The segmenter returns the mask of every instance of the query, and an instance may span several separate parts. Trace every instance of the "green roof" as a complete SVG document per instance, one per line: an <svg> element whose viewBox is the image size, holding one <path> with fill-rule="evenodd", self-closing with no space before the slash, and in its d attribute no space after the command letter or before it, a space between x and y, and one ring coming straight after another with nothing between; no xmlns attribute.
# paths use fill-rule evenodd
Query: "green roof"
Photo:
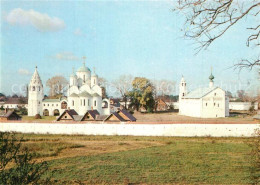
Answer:
<svg viewBox="0 0 260 185"><path fill-rule="evenodd" d="M60 102L60 99L44 99L43 102Z"/></svg>
<svg viewBox="0 0 260 185"><path fill-rule="evenodd" d="M84 65L80 67L77 71L78 72L91 72L91 70L87 67Z"/></svg>

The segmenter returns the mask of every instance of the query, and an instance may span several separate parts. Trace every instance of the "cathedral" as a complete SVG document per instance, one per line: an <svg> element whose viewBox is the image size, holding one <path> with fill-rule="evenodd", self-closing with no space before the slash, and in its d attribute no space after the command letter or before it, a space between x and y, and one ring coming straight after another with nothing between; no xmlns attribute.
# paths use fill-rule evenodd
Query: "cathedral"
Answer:
<svg viewBox="0 0 260 185"><path fill-rule="evenodd" d="M38 114L46 116L58 116L66 110L69 109L74 109L79 115L83 115L89 110L97 110L100 115L110 115L110 105L108 99L102 99L102 89L98 83L98 76L94 70L93 74L90 69L86 67L84 62L82 66L75 72L70 75L68 91L67 92L67 97L63 97L58 99L44 99L44 90L42 82L40 76L36 67L28 88L28 116L34 116Z"/></svg>
<svg viewBox="0 0 260 185"><path fill-rule="evenodd" d="M190 92L187 91L187 84L183 76L182 78L179 87L179 114L182 115L194 117L207 118L229 117L229 99L226 95L225 91L219 87L214 86L214 77L211 72L211 74L209 77L210 82L208 87L199 88L194 90Z"/></svg>

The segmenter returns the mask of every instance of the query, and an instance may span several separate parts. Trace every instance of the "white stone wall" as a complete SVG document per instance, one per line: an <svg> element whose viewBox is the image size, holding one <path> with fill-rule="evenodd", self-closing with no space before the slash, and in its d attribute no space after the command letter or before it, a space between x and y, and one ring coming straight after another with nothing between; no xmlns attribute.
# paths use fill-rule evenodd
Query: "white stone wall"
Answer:
<svg viewBox="0 0 260 185"><path fill-rule="evenodd" d="M259 124L101 124L78 124L74 123L70 124L64 123L0 123L0 131L9 132L36 133L34 134L72 134L95 135L120 135L143 136L175 136L190 137L199 136L206 137L204 136L221 137L250 137L255 135L255 130L260 128Z"/></svg>
<svg viewBox="0 0 260 185"><path fill-rule="evenodd" d="M245 110L245 111L249 110L252 105L252 103L250 102L229 102L229 109L232 110ZM254 105L254 109L257 110L258 110L258 105L257 101Z"/></svg>

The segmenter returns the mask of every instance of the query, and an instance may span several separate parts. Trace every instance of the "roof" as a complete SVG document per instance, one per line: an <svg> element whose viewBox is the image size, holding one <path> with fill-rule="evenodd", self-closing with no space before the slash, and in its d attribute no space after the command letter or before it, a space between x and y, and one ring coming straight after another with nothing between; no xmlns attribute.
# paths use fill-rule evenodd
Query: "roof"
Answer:
<svg viewBox="0 0 260 185"><path fill-rule="evenodd" d="M84 63L84 65L80 67L77 71L78 72L91 72L91 70L87 67L85 65Z"/></svg>
<svg viewBox="0 0 260 185"><path fill-rule="evenodd" d="M75 122L76 121L81 121L81 120L83 117L84 116L76 115L72 115L72 116Z"/></svg>
<svg viewBox="0 0 260 185"><path fill-rule="evenodd" d="M43 102L60 102L60 99L44 99Z"/></svg>
<svg viewBox="0 0 260 185"><path fill-rule="evenodd" d="M120 110L119 109L118 114L120 112L124 114L127 118L129 118L130 121L136 121L137 119L131 114L126 110L124 109Z"/></svg>
<svg viewBox="0 0 260 185"><path fill-rule="evenodd" d="M65 110L65 112L67 112L72 118L73 116L74 115L78 115L78 113L73 109L68 109L70 110Z"/></svg>
<svg viewBox="0 0 260 185"><path fill-rule="evenodd" d="M35 69L35 70L30 82L30 85L38 85L42 86L42 82L38 72L37 69L37 65Z"/></svg>
<svg viewBox="0 0 260 185"><path fill-rule="evenodd" d="M260 114L256 114L258 115L253 116L253 120L254 119L260 120Z"/></svg>
<svg viewBox="0 0 260 185"><path fill-rule="evenodd" d="M95 115L100 115L98 111L96 109L94 110L88 110L87 112L94 118L97 116Z"/></svg>
<svg viewBox="0 0 260 185"><path fill-rule="evenodd" d="M79 114L73 109L68 109L70 110L65 110L57 119L58 122L62 116L66 113L68 113L74 120L74 116Z"/></svg>
<svg viewBox="0 0 260 185"><path fill-rule="evenodd" d="M75 93L70 94L72 95L68 95L71 97L77 97L79 96Z"/></svg>
<svg viewBox="0 0 260 185"><path fill-rule="evenodd" d="M113 113L111 113L108 117L104 119L104 121L108 120L110 117L114 115L114 116L118 118L118 120L124 122L122 121L127 121L125 120L116 112Z"/></svg>
<svg viewBox="0 0 260 185"><path fill-rule="evenodd" d="M27 104L28 101L27 98L8 98L6 102L4 103L7 104ZM25 103L22 103L23 102Z"/></svg>
<svg viewBox="0 0 260 185"><path fill-rule="evenodd" d="M218 88L219 87L205 87L203 88L199 88L187 94L184 98L185 99L189 98L192 99L198 99L203 97L208 94L214 90Z"/></svg>
<svg viewBox="0 0 260 185"><path fill-rule="evenodd" d="M96 119L94 120L98 121L102 121L104 120L109 116L107 115L96 115Z"/></svg>
<svg viewBox="0 0 260 185"><path fill-rule="evenodd" d="M8 110L7 113L4 111L0 111L0 117L7 117L7 118L11 116L13 114L20 118L22 117L17 114L12 110Z"/></svg>
<svg viewBox="0 0 260 185"><path fill-rule="evenodd" d="M96 118L96 116L100 115L98 111L96 109L94 110L89 110L82 116L81 121L82 121L86 114L89 113L95 120Z"/></svg>
<svg viewBox="0 0 260 185"><path fill-rule="evenodd" d="M82 97L90 97L91 96L88 92L84 91L80 93L79 96Z"/></svg>
<svg viewBox="0 0 260 185"><path fill-rule="evenodd" d="M92 96L101 96L97 93L93 93Z"/></svg>

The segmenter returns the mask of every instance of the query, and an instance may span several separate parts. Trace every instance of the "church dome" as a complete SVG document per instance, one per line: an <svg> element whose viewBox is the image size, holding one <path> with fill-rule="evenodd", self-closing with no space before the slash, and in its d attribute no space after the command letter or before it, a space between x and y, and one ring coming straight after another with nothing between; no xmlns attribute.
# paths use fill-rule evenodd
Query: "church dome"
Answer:
<svg viewBox="0 0 260 185"><path fill-rule="evenodd" d="M78 72L91 72L91 70L87 67L84 65L80 67L77 71Z"/></svg>
<svg viewBox="0 0 260 185"><path fill-rule="evenodd" d="M211 76L210 74L209 78L211 81L215 78L214 77L211 72Z"/></svg>

